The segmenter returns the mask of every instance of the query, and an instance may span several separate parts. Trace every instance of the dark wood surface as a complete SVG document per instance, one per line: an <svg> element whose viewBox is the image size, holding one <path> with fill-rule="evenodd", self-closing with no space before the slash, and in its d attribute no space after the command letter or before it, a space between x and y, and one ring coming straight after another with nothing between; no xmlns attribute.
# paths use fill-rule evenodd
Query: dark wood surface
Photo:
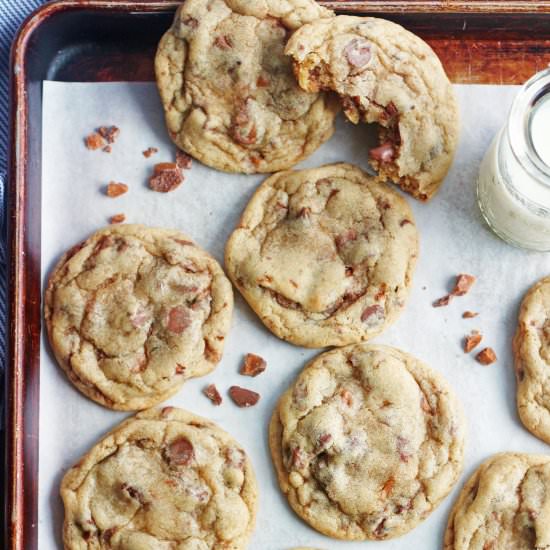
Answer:
<svg viewBox="0 0 550 550"><path fill-rule="evenodd" d="M3 549L33 550L39 547L37 539L39 374L41 307L40 242L41 180L41 83L43 79L74 81L152 80L152 60L158 39L170 23L176 2L140 1L65 0L43 6L22 28L12 50L11 115L10 121L11 141L9 201L10 279L10 315L7 390L7 409L6 527ZM465 0L461 1L372 0L323 3L341 12L387 17L403 25L428 41L441 58L453 82L519 84L550 63L550 1L527 0L508 2Z"/></svg>

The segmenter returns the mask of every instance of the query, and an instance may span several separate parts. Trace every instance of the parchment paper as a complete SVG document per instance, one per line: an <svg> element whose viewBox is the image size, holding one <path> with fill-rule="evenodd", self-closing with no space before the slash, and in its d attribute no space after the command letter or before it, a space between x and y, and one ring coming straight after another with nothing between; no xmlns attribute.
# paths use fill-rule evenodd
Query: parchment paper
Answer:
<svg viewBox="0 0 550 550"><path fill-rule="evenodd" d="M250 547L256 550L283 550L299 544L328 550L369 548L434 550L440 548L449 509L463 483L483 459L498 451L548 452L550 448L531 435L520 425L515 408L515 389L511 345L520 298L533 282L550 272L550 255L518 250L497 239L483 223L475 200L475 182L478 164L493 135L503 123L516 89L512 87L456 86L462 110L462 135L455 163L440 193L426 206L411 199L420 235L420 256L408 305L398 322L375 341L390 344L416 355L447 378L463 403L468 423L465 472L450 496L428 519L406 536L386 542L361 543L337 542L314 532L291 511L277 486L267 444L267 423L277 399L309 359L320 351L300 349L277 339L258 320L237 292L234 319L222 362L211 375L188 382L170 403L212 419L236 438L251 456L259 482L259 511L256 528ZM89 84L44 82L43 121L42 240L42 273L44 282L55 261L68 248L107 223L110 216L123 211L129 222L179 228L223 262L223 245L256 186L263 180L262 176L227 175L195 163L182 187L168 195L151 192L146 182L153 164L173 159L174 149L166 134L154 84ZM103 435L127 416L98 406L74 389L55 363L43 337L40 386L39 546L41 550L61 548L62 505L57 491L62 474ZM307 168L338 161L350 161L366 169L367 157L364 145L367 131L340 120L335 136L300 166ZM462 337L474 328L482 331L485 344L495 348L499 362L489 367L481 366L461 350ZM99 125L115 124L122 130L111 154L86 150L82 138ZM472 273L479 278L471 292L445 308L432 308L432 301L450 291L455 273ZM261 392L260 404L250 409L237 409L225 392L233 383ZM267 359L267 371L254 379L237 374L244 353L255 352ZM127 194L114 200L102 194L102 187L111 180L126 182L131 187ZM202 387L214 381L225 397L221 407L214 407L201 393ZM161 151L147 160L140 153L151 145ZM460 316L467 309L481 312L478 318L466 320Z"/></svg>

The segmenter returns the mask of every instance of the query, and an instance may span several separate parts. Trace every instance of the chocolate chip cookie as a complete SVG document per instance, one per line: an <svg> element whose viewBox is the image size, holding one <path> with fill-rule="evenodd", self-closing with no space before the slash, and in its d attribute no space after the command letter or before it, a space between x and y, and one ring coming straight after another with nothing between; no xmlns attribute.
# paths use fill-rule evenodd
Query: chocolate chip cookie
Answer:
<svg viewBox="0 0 550 550"><path fill-rule="evenodd" d="M332 135L334 117L339 108L336 102L323 93L309 93L300 89L293 75L291 60L284 53L284 48L290 34L302 24L321 18L332 18L333 12L319 6L314 0L301 0L252 2L243 0L186 0L178 10L173 25L160 41L155 62L156 75L170 136L179 147L207 165L220 170L245 173L268 172L289 168L310 154Z"/></svg>
<svg viewBox="0 0 550 550"><path fill-rule="evenodd" d="M64 477L61 484L61 494L65 508L63 537L66 550L89 548L126 550L175 548L194 550L245 549L254 526L257 504L257 488L254 473L247 455L235 440L213 423L181 409L166 407L142 412L124 422L93 447Z"/></svg>
<svg viewBox="0 0 550 550"><path fill-rule="evenodd" d="M492 457L482 464L464 486L455 504L450 516L445 536L444 550L520 550L541 549L550 548L550 456L515 453L502 453Z"/></svg>
<svg viewBox="0 0 550 550"><path fill-rule="evenodd" d="M279 337L295 344L310 347L321 347L354 343L374 337L395 320L405 305L417 256L417 232L412 213L405 199L386 185L351 165L341 163L308 170L281 172L270 177L261 185L247 206L237 227L227 242L225 260L228 274L248 302L268 328Z"/></svg>
<svg viewBox="0 0 550 550"><path fill-rule="evenodd" d="M325 535L346 540L380 540L399 536L411 530L434 510L455 484L463 466L464 438L464 420L461 408L444 379L414 357L394 348L359 344L323 353L308 364L278 403L271 421L269 438L272 456L281 488L295 512L311 526Z"/></svg>
<svg viewBox="0 0 550 550"><path fill-rule="evenodd" d="M58 362L74 385L88 397L109 408L121 410L138 410L159 403L177 392L186 379L207 374L220 361L226 335L230 327L233 304L231 284L215 260L178 231L134 225L121 225L102 229L64 255L51 274L45 295L45 320L50 343Z"/></svg>
<svg viewBox="0 0 550 550"><path fill-rule="evenodd" d="M525 296L520 309L517 331L513 343L517 383L517 406L519 415L525 427L535 435L550 444L550 277L546 277L535 284Z"/></svg>
<svg viewBox="0 0 550 550"><path fill-rule="evenodd" d="M319 20L303 26L293 34L285 50L294 60L295 71L301 87L307 91L331 90L339 94L347 119L356 122L378 123L380 145L370 151L371 164L377 169L381 177L390 179L421 201L429 200L441 185L451 164L457 144L459 131L458 107L451 85L437 56L424 41L395 23L376 18L344 16L329 20Z"/></svg>

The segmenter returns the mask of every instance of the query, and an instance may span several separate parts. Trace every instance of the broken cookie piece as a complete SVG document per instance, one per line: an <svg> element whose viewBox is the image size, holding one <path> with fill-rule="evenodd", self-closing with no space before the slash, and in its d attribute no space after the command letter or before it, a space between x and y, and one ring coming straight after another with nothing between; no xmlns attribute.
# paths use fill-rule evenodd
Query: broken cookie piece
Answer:
<svg viewBox="0 0 550 550"><path fill-rule="evenodd" d="M391 180L420 201L429 200L441 185L451 165L457 144L459 131L458 105L452 88L439 59L427 43L395 23L381 19L338 15L334 19L326 20L321 19L301 27L291 37L284 51L294 60L294 70L301 88L308 92L329 91L336 92L340 97L344 113L352 123L376 123L378 127L379 145L369 152L369 160L381 177Z"/></svg>

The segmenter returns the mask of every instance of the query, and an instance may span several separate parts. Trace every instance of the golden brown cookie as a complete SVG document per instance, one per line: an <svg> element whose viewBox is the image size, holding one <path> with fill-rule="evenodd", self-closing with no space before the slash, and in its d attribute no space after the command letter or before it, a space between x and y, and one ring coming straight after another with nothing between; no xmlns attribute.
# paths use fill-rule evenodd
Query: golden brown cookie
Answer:
<svg viewBox="0 0 550 550"><path fill-rule="evenodd" d="M254 526L257 504L257 486L252 466L245 452L234 439L213 423L181 409L167 407L142 412L122 423L92 448L64 477L61 484L61 494L65 508L63 537L66 550L90 548L113 550L169 549L196 550L245 549Z"/></svg>
<svg viewBox="0 0 550 550"><path fill-rule="evenodd" d="M517 330L513 343L517 384L517 406L519 415L526 428L539 438L550 444L550 277L546 277L535 284L528 292L524 298L520 310Z"/></svg>
<svg viewBox="0 0 550 550"><path fill-rule="evenodd" d="M464 441L464 420L461 407L444 379L415 358L395 348L360 344L327 351L311 361L281 398L272 417L269 437L272 456L281 488L295 512L311 526L325 535L344 540L387 539L401 535L411 530L434 510L451 490L463 467Z"/></svg>
<svg viewBox="0 0 550 550"><path fill-rule="evenodd" d="M247 206L238 225L226 244L225 265L231 279L267 327L277 336L298 345L316 347L354 343L373 337L394 321L403 309L411 282L417 255L417 233L412 212L405 199L389 187L352 165L343 163L306 170L281 172L270 177L261 185Z"/></svg>
<svg viewBox="0 0 550 550"><path fill-rule="evenodd" d="M550 456L515 453L503 453L495 455L482 464L464 486L450 515L445 536L444 550L520 550L545 549L550 547Z"/></svg>
<svg viewBox="0 0 550 550"><path fill-rule="evenodd" d="M268 172L289 168L310 154L333 134L333 119L338 109L337 103L324 94L303 92L297 84L293 74L291 60L284 53L284 48L290 34L302 24L321 18L331 18L333 13L317 4L314 0L263 1L235 0L186 0L178 10L172 26L160 41L155 62L156 76L170 135L178 146L207 165L220 170L245 173Z"/></svg>
<svg viewBox="0 0 550 550"><path fill-rule="evenodd" d="M45 295L45 320L51 345L58 362L74 385L88 397L109 408L121 410L143 409L163 401L178 391L186 379L206 374L215 368L221 357L225 337L230 327L233 304L231 284L215 260L178 231L135 225L107 226L65 254L51 273Z"/></svg>
<svg viewBox="0 0 550 550"><path fill-rule="evenodd" d="M331 90L339 94L346 116L353 122L378 123L380 146L370 151L371 162L382 177L391 179L417 199L428 200L441 185L451 165L458 140L459 128L458 108L452 87L437 56L425 42L399 25L385 20L366 17L339 16L330 20L318 20L303 26L293 34L286 47L286 52L294 59L296 75L302 88L307 91Z"/></svg>

